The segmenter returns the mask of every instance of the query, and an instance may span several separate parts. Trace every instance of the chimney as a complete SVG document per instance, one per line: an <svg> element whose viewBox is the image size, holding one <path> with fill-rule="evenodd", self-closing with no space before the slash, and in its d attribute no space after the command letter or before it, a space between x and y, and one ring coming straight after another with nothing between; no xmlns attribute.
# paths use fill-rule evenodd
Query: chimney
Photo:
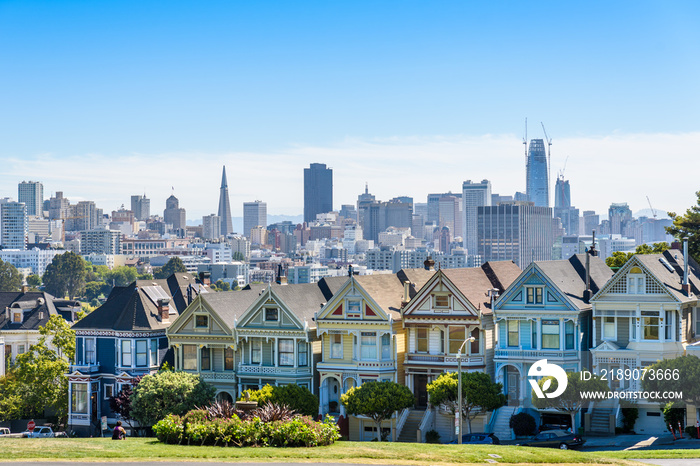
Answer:
<svg viewBox="0 0 700 466"><path fill-rule="evenodd" d="M410 298L410 281L406 280L403 284L404 284L404 292L403 299L401 305L402 308L409 302Z"/></svg>
<svg viewBox="0 0 700 466"><path fill-rule="evenodd" d="M688 256L688 239L686 238L683 242L683 247L684 269L684 273L683 277L682 290L686 296L690 296L690 291L689 278L688 273L689 275Z"/></svg>
<svg viewBox="0 0 700 466"><path fill-rule="evenodd" d="M161 322L165 323L169 321L169 314L170 316L169 307L169 303L170 299L168 298L157 299L158 312L158 316Z"/></svg>
<svg viewBox="0 0 700 466"><path fill-rule="evenodd" d="M27 293L29 291L29 287L26 285L22 285L21 290L22 293Z"/></svg>
<svg viewBox="0 0 700 466"><path fill-rule="evenodd" d="M583 293L583 299L584 303L589 304L592 293L590 286L590 256L597 256L597 252L595 249L595 230L593 230L593 238L591 247L586 251L585 276L585 289Z"/></svg>
<svg viewBox="0 0 700 466"><path fill-rule="evenodd" d="M349 265L348 268L348 276L350 277L354 276L352 275L354 274L352 265Z"/></svg>
<svg viewBox="0 0 700 466"><path fill-rule="evenodd" d="M210 272L202 271L204 272L199 272L199 277L202 284L207 286L211 284L211 274Z"/></svg>
<svg viewBox="0 0 700 466"><path fill-rule="evenodd" d="M434 269L435 262L434 261L432 258L432 256L428 256L424 262L424 268L429 271Z"/></svg>

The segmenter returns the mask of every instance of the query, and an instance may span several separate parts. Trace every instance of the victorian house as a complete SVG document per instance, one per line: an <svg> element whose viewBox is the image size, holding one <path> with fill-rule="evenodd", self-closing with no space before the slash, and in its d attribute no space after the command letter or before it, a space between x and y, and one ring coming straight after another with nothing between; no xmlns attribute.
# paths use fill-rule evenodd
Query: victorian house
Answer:
<svg viewBox="0 0 700 466"><path fill-rule="evenodd" d="M415 393L417 409L425 409L428 405L427 385L445 372L456 372L458 368L458 354L461 348L461 365L463 371L481 371L493 376L492 362L495 336L492 308L492 303L520 273L521 269L513 261L488 262L477 268L439 269L402 309L402 323L407 333L407 349L404 359L404 368L407 386ZM445 440L454 438L453 415L438 410L434 412L425 412L420 422L438 431ZM471 422L476 431L482 431L487 418L487 412ZM474 339L464 344L466 339Z"/></svg>
<svg viewBox="0 0 700 466"><path fill-rule="evenodd" d="M593 372L600 374L606 373L611 389L617 391L642 391L641 382L632 376L624 376L626 370L632 374L649 366L662 359L672 359L684 354L684 347L692 349L687 353L691 355L697 332L698 286L700 280L696 272L696 266L685 269L681 251L669 250L662 254L634 255L591 300L593 307L593 346L591 350ZM659 434L667 430L657 401L639 400L636 405L640 412L634 428L638 433ZM607 400L602 402L596 402L593 409L604 410L612 414L616 413L620 403L616 401ZM692 416L693 425L696 416Z"/></svg>
<svg viewBox="0 0 700 466"><path fill-rule="evenodd" d="M299 285L274 285L263 287L254 285L241 291L203 294L197 297L167 331L168 338L175 355L175 369L199 373L203 379L216 387L218 399L232 401L238 398L243 390L260 388L267 384L273 385L298 384L316 393L317 385L314 381L314 364L320 356L320 342L315 342L315 329L314 314L328 298L324 296L317 284Z"/></svg>
<svg viewBox="0 0 700 466"><path fill-rule="evenodd" d="M318 335L322 343L322 359L317 366L320 388L320 413L345 414L339 398L351 388L369 381L389 381L405 384L404 364L406 347L405 334L401 320L401 305L410 300L415 294L435 272L431 270L411 269L392 274L327 278L318 283L331 297L315 316ZM372 421L350 416L349 436L351 440L369 440L376 437L376 427ZM387 428L392 429L390 422Z"/></svg>
<svg viewBox="0 0 700 466"><path fill-rule="evenodd" d="M100 418L106 415L109 424L114 425L119 418L110 408L109 399L127 385L131 385L136 377L156 372L166 360L173 364L172 354L168 349L166 330L192 299L202 292L206 292L206 287L200 284L189 274L177 273L164 280L139 280L128 286L114 288L104 304L72 326L76 333L76 355L69 374L69 428L83 435L100 435Z"/></svg>

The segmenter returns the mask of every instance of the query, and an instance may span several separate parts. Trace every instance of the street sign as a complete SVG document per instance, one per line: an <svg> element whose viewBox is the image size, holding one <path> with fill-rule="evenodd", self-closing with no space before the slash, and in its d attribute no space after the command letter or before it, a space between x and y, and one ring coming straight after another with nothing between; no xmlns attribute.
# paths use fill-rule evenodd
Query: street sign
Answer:
<svg viewBox="0 0 700 466"><path fill-rule="evenodd" d="M35 422L32 420L30 420L27 425L27 430L32 433L36 426Z"/></svg>

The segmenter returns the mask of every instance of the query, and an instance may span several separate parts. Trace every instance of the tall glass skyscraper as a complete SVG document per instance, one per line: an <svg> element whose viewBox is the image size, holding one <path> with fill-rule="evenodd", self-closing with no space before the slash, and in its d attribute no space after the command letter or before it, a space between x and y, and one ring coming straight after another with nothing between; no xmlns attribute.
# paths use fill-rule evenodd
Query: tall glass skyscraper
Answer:
<svg viewBox="0 0 700 466"><path fill-rule="evenodd" d="M312 163L309 168L304 168L304 222L311 222L315 220L317 214L331 212L333 209L333 174L332 169L327 168L325 164L316 163Z"/></svg>
<svg viewBox="0 0 700 466"><path fill-rule="evenodd" d="M41 182L27 181L23 181L18 186L18 202L25 203L28 216L43 216L43 185Z"/></svg>
<svg viewBox="0 0 700 466"><path fill-rule="evenodd" d="M543 139L532 139L530 142L527 159L527 177L526 184L527 194L531 202L534 202L535 206L545 207L549 207L548 178L548 168L546 151Z"/></svg>

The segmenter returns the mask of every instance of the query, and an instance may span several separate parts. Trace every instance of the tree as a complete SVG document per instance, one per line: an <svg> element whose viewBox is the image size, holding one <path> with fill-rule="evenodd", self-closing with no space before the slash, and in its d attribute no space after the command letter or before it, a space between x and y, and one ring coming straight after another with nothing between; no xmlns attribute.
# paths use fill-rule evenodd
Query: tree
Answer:
<svg viewBox="0 0 700 466"><path fill-rule="evenodd" d="M635 253L638 254L659 254L669 249L668 243L664 242L660 242L656 243L653 243L651 247L649 244L644 244L637 246Z"/></svg>
<svg viewBox="0 0 700 466"><path fill-rule="evenodd" d="M647 244L643 244L637 247L634 254L633 253L617 251L613 252L612 256L606 258L606 264L611 268L615 270L619 269L635 254L659 254L669 249L668 243L664 242L660 242L658 243L653 243L652 247Z"/></svg>
<svg viewBox="0 0 700 466"><path fill-rule="evenodd" d="M150 273L141 273L143 274L139 274L137 278L139 280L153 280L154 278L152 274Z"/></svg>
<svg viewBox="0 0 700 466"><path fill-rule="evenodd" d="M245 260L245 256L240 252L234 252L232 256L232 260L235 261L240 261L244 262Z"/></svg>
<svg viewBox="0 0 700 466"><path fill-rule="evenodd" d="M167 278L174 273L187 273L187 270L184 264L180 258L175 256L170 258L166 264L162 267L154 269L153 275L155 279L163 279Z"/></svg>
<svg viewBox="0 0 700 466"><path fill-rule="evenodd" d="M692 355L688 355L670 359L663 359L648 367L642 382L643 391L674 392L682 392L683 401L696 407L696 411L700 416L700 385L698 382L700 379L700 358Z"/></svg>
<svg viewBox="0 0 700 466"><path fill-rule="evenodd" d="M91 281L86 283L85 287L84 296L87 301L91 301L108 292L110 287L106 283L95 281Z"/></svg>
<svg viewBox="0 0 700 466"><path fill-rule="evenodd" d="M85 287L85 280L87 273L87 269L86 262L78 255L72 252L67 252L55 256L52 261L47 267L43 277L43 281L47 292L57 297L61 298L67 295L71 299L77 296L81 296Z"/></svg>
<svg viewBox="0 0 700 466"><path fill-rule="evenodd" d="M133 378L131 385L126 385L114 396L110 397L109 401L110 409L118 415L129 425L133 433L134 430L132 412L133 387L139 384L142 377Z"/></svg>
<svg viewBox="0 0 700 466"><path fill-rule="evenodd" d="M127 286L137 280L138 274L137 270L133 267L123 266L118 266L105 274L104 281L109 285L122 287Z"/></svg>
<svg viewBox="0 0 700 466"><path fill-rule="evenodd" d="M66 421L68 410L68 380L66 374L69 367L69 359L73 359L75 352L75 334L63 318L53 315L45 326L39 329L41 336L38 343L31 346L27 352L17 356L15 364L0 381L0 418L38 417L48 408L55 410L61 423ZM7 395L9 401L4 400Z"/></svg>
<svg viewBox="0 0 700 466"><path fill-rule="evenodd" d="M224 281L220 279L216 281L215 285L218 291L231 291L231 288L229 283Z"/></svg>
<svg viewBox="0 0 700 466"><path fill-rule="evenodd" d="M184 372L176 372L168 370L162 370L153 375L145 375L133 390L131 415L143 426L151 426L170 414L183 415L198 406L208 405L213 399L216 392L215 388L202 380L200 376Z"/></svg>
<svg viewBox="0 0 700 466"><path fill-rule="evenodd" d="M532 393L532 402L535 407L539 409L546 409L550 408L569 413L571 420L572 429L575 433L575 416L580 410L584 403L588 403L591 400L582 398L581 392L605 392L609 391L608 383L597 376L593 376L588 380L582 380L581 372L566 372L567 378L567 386L564 392L560 396L552 398L539 398L534 390ZM547 392L552 393L557 389L558 385L556 378L551 377L544 377L537 382L542 392Z"/></svg>
<svg viewBox="0 0 700 466"><path fill-rule="evenodd" d="M36 274L31 274L25 278L28 286L33 290L38 290L39 286L41 286L42 281L40 276Z"/></svg>
<svg viewBox="0 0 700 466"><path fill-rule="evenodd" d="M291 384L280 386L272 386L268 384L259 390L245 390L240 399L243 401L248 394L250 401L257 401L259 406L268 402L279 405L285 405L298 413L305 415L313 416L318 413L319 403L319 398L306 388L295 384Z"/></svg>
<svg viewBox="0 0 700 466"><path fill-rule="evenodd" d="M377 430L378 440L381 441L381 425L384 420L390 418L397 411L412 407L415 403L415 397L408 387L389 381L381 382L372 381L364 383L358 387L354 387L341 396L341 402L350 415L365 415L374 420Z"/></svg>
<svg viewBox="0 0 700 466"><path fill-rule="evenodd" d="M673 212L669 212L668 215L673 221L673 226L666 228L666 232L679 240L688 239L688 245L689 253L696 261L700 262L700 190L696 194L697 200L696 204L687 209L685 215L679 215Z"/></svg>
<svg viewBox="0 0 700 466"><path fill-rule="evenodd" d="M21 273L10 263L0 260L0 291L18 291L21 289L23 278Z"/></svg>
<svg viewBox="0 0 700 466"><path fill-rule="evenodd" d="M462 418L467 420L469 432L471 433L471 421L482 413L496 409L506 404L506 397L502 392L503 388L502 384L492 382L489 375L481 372L462 372ZM435 406L444 405L450 410L453 415L458 411L458 378L456 372L448 372L441 375L433 382L427 386L430 403Z"/></svg>

